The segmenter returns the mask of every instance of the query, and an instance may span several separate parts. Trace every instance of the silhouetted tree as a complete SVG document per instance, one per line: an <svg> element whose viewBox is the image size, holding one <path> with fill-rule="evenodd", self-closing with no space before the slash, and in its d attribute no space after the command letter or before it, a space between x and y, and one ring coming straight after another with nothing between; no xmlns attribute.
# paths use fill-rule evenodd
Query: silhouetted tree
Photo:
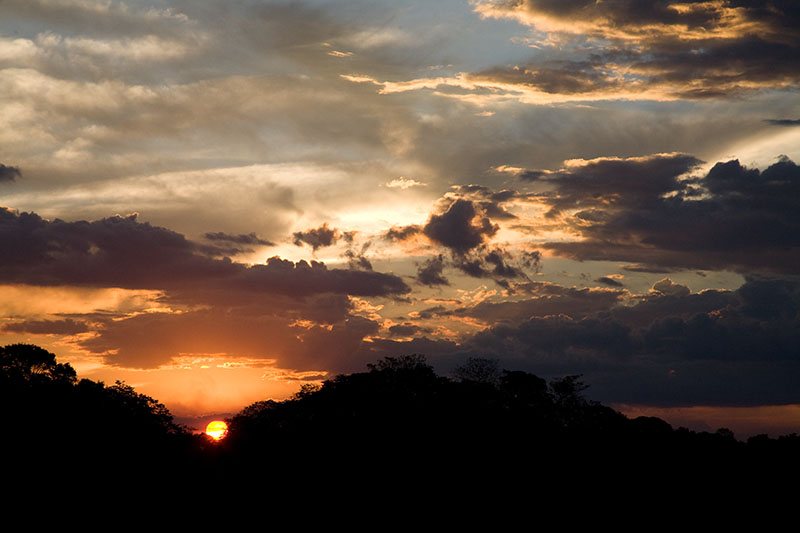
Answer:
<svg viewBox="0 0 800 533"><path fill-rule="evenodd" d="M477 357L471 357L462 365L456 367L453 373L454 377L461 381L466 381L496 385L500 378L501 373L498 360L496 359Z"/></svg>
<svg viewBox="0 0 800 533"><path fill-rule="evenodd" d="M569 375L562 378L552 380L549 385L555 401L559 405L568 408L579 406L586 403L581 393L589 387L580 381L581 375Z"/></svg>
<svg viewBox="0 0 800 533"><path fill-rule="evenodd" d="M67 479L79 472L85 475L103 475L112 471L138 476L159 471L168 465L174 471L187 471L185 460L192 445L189 432L174 423L171 415L164 405L121 382L111 386L85 379L78 381L74 369L68 364L57 364L55 355L37 346L19 344L0 347L0 416L14 431L13 437L4 439L3 448L20 461L7 467L11 470L18 466L27 470L25 475L50 479ZM70 461L55 459L59 454Z"/></svg>
<svg viewBox="0 0 800 533"><path fill-rule="evenodd" d="M396 357L388 356L373 364L367 364L367 368L372 372L389 371L393 372L402 371L431 371L434 369L427 363L426 356L419 354L412 354Z"/></svg>
<svg viewBox="0 0 800 533"><path fill-rule="evenodd" d="M11 345L0 349L0 411L15 432L3 439L4 479L40 481L113 478L116 485L145 494L168 487L216 483L221 486L259 486L273 479L278 485L289 479L306 480L313 474L315 484L298 483L302 491L313 485L336 490L345 476L375 490L386 487L438 483L454 488L478 485L481 489L537 485L544 489L575 490L576 480L614 482L625 477L675 483L701 472L705 480L759 479L768 471L798 471L800 437L793 435L775 440L763 435L741 443L725 428L712 433L675 429L658 418L629 419L610 408L583 398L584 384L576 374L548 382L530 373L504 370L493 380L494 363L477 360L460 381L438 376L423 355L388 357L368 366L368 372L337 375L319 385L306 385L292 398L282 401L267 400L253 403L231 418L229 437L217 444L191 435L174 421L164 405L119 381L111 386L85 379L78 381L72 367L57 363L53 354L32 345Z"/></svg>
<svg viewBox="0 0 800 533"><path fill-rule="evenodd" d="M38 346L25 344L13 344L0 348L0 378L6 384L22 384L35 385L50 382L56 382L74 384L76 380L76 371L68 364L60 364L56 362L55 355Z"/></svg>

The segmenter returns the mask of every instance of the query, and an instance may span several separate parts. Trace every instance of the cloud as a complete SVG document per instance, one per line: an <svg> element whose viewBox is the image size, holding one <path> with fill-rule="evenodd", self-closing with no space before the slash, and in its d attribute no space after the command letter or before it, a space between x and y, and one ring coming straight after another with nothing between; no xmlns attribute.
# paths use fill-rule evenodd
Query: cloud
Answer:
<svg viewBox="0 0 800 533"><path fill-rule="evenodd" d="M216 241L222 241L244 245L251 245L274 246L274 243L260 238L254 233L233 235L222 232L211 232L205 233L204 237L209 240Z"/></svg>
<svg viewBox="0 0 800 533"><path fill-rule="evenodd" d="M578 319L588 317L600 312L608 311L621 302L627 293L623 290L604 288L570 288L550 283L540 282L525 282L513 284L514 292L525 293L533 297L510 301L484 301L470 307L466 307L444 313L456 316L466 316L478 319L487 324L506 323L519 323L533 316L562 316Z"/></svg>
<svg viewBox="0 0 800 533"><path fill-rule="evenodd" d="M349 249L345 251L344 255L348 261L349 268L354 269L373 270L372 264L366 256L367 251L371 245L371 241L368 241L363 244L360 250Z"/></svg>
<svg viewBox="0 0 800 533"><path fill-rule="evenodd" d="M610 305L607 311L598 310L579 318L567 315L538 315L518 321L497 323L463 342L462 351L473 350L500 358L503 365L509 360L543 375L582 372L594 396L605 401L661 405L723 404L748 405L796 403L800 397L792 381L800 378L800 284L796 278L751 277L736 291L704 291L695 295L683 290L655 292L634 306ZM558 294L568 289L543 284L534 288ZM481 304L468 312L472 314L498 310ZM662 289L669 284L660 281Z"/></svg>
<svg viewBox="0 0 800 533"><path fill-rule="evenodd" d="M800 119L769 119L765 121L773 125L784 126L800 126Z"/></svg>
<svg viewBox="0 0 800 533"><path fill-rule="evenodd" d="M397 336L404 337L413 336L420 333L431 333L430 328L424 328L409 322L403 322L405 323L393 325L389 327L389 332L391 336Z"/></svg>
<svg viewBox="0 0 800 533"><path fill-rule="evenodd" d="M400 178L392 180L386 183L386 187L393 188L399 188L405 190L414 187L423 187L427 185L412 179L406 178L401 176Z"/></svg>
<svg viewBox="0 0 800 533"><path fill-rule="evenodd" d="M180 354L193 355L224 354L229 358L246 357L275 363L282 368L307 369L322 369L341 368L366 336L378 332L379 325L362 317L346 315L333 323L320 325L310 321L299 321L295 317L298 310L273 312L265 306L254 309L222 306L178 314L146 314L107 323L98 335L80 341L78 345L92 353L102 354L108 365L136 368L154 368L167 364Z"/></svg>
<svg viewBox="0 0 800 533"><path fill-rule="evenodd" d="M0 330L5 332L18 333L56 335L73 335L90 331L91 329L86 323L69 319L63 319L61 320L31 320L12 322L4 324Z"/></svg>
<svg viewBox="0 0 800 533"><path fill-rule="evenodd" d="M275 257L269 259L265 264L249 266L226 259L215 259L206 255L206 248L188 240L182 235L167 229L139 222L136 215L111 217L95 221L66 222L58 219L48 221L33 213L19 213L3 208L0 212L0 251L5 259L0 266L0 280L6 283L23 283L39 285L76 285L131 288L182 289L199 286L208 288L233 289L291 295L299 297L322 293L351 294L361 296L394 295L407 293L411 289L399 278L390 274L332 269L317 261L295 263Z"/></svg>
<svg viewBox="0 0 800 533"><path fill-rule="evenodd" d="M213 253L224 256L234 256L238 254L251 253L255 250L251 246L274 246L274 243L260 238L254 233L244 234L229 234L222 232L210 232L204 234L204 238L215 243L208 249Z"/></svg>
<svg viewBox="0 0 800 533"><path fill-rule="evenodd" d="M7 166L0 163L0 183L5 182L10 182L21 176L21 173L19 168L12 166Z"/></svg>
<svg viewBox="0 0 800 533"><path fill-rule="evenodd" d="M655 320L643 334L647 349L675 357L731 361L776 361L787 360L797 362L800 351L796 344L800 337L796 328L798 323L800 307L800 287L795 280L752 278L735 292L739 299L733 304L714 313L698 313L688 317L666 317Z"/></svg>
<svg viewBox="0 0 800 533"><path fill-rule="evenodd" d="M159 306L135 313L111 310L104 315L85 316L92 324L76 319L10 322L2 328L6 332L71 335L91 331L95 334L74 341L81 349L103 357L109 365L153 369L182 354L224 354L228 356L278 360L286 368L341 368L348 356L357 350L363 338L380 330L378 323L356 316L351 297L398 297L411 291L400 277L375 271L331 269L321 262L290 261L272 257L264 264L248 265L214 257L217 250L191 242L179 233L138 221L136 215L75 222L47 220L33 213L19 213L6 209L0 210L0 283L54 286L112 287L160 290ZM247 243L258 239L254 234L239 236L212 234L216 240Z"/></svg>
<svg viewBox="0 0 800 533"><path fill-rule="evenodd" d="M518 217L506 209L506 204L518 201L526 201L530 199L531 195L521 193L515 190L507 189L497 191L493 191L488 187L480 185L471 184L467 185L452 186L452 192L447 193L447 197L464 199L472 201L489 217L493 219L514 219Z"/></svg>
<svg viewBox="0 0 800 533"><path fill-rule="evenodd" d="M464 273L472 277L479 278L492 278L496 280L506 278L522 278L526 277L520 266L513 266L508 262L514 258L510 253L500 248L489 249L483 246L467 256L454 256L453 265ZM523 264L531 264L527 257L523 257Z"/></svg>
<svg viewBox="0 0 800 533"><path fill-rule="evenodd" d="M611 287L624 287L623 283L612 277L606 276L602 276L595 281Z"/></svg>
<svg viewBox="0 0 800 533"><path fill-rule="evenodd" d="M600 158L589 160L570 160L565 168L559 171L542 174L535 172L523 175L522 179L534 182L553 183L558 193L545 200L551 209L547 216L553 216L566 209L580 208L581 218L588 221L604 217L606 206L626 206L644 208L667 193L685 189L685 185L679 181L680 177L698 167L703 162L687 154L656 154L651 156L628 158Z"/></svg>
<svg viewBox="0 0 800 533"><path fill-rule="evenodd" d="M513 100L536 104L581 100L649 99L654 100L711 99L764 89L790 89L800 83L800 67L794 59L800 51L800 9L788 2L765 4L742 0L678 3L671 4L660 0L605 2L590 0L559 2L548 0L483 0L475 3L475 11L485 18L510 18L532 27L530 40L538 51L530 61L447 76L399 81L382 81L362 76L352 81L370 82L380 86L383 94L432 89L439 95L487 104L494 101ZM565 51L573 57L564 60Z"/></svg>
<svg viewBox="0 0 800 533"><path fill-rule="evenodd" d="M410 226L393 227L386 231L383 236L386 239L392 241L403 241L408 240L421 233L422 233L422 227L417 225L408 225Z"/></svg>
<svg viewBox="0 0 800 533"><path fill-rule="evenodd" d="M522 253L521 264L526 268L531 269L536 272L539 272L541 268L541 263L542 255L540 251L537 250L533 251L526 251Z"/></svg>
<svg viewBox="0 0 800 533"><path fill-rule="evenodd" d="M498 232L499 226L493 223L488 212L494 210L500 218L515 218L511 214L504 211L499 205L506 200L501 193L500 199L481 202L464 198L463 192L476 187L481 197L491 196L487 188L476 186L459 186L454 193L446 195L441 201L444 205L442 212L430 214L426 224L422 225L394 226L385 232L383 238L390 241L408 241L422 235L433 245L447 248L457 260L457 264L466 264L468 254L482 246Z"/></svg>
<svg viewBox="0 0 800 533"><path fill-rule="evenodd" d="M231 281L234 285L251 289L269 291L281 294L302 296L320 293L337 293L358 296L395 296L410 293L410 289L398 276L378 272L334 269L328 269L324 263L313 261L310 264L302 260L296 263L276 257L269 259L265 265L254 265L242 271L240 276Z"/></svg>
<svg viewBox="0 0 800 533"><path fill-rule="evenodd" d="M619 306L609 309L609 314L616 320L635 328L647 327L656 320L666 316L675 317L686 319L698 314L710 314L738 305L739 300L736 293L728 290L708 289L692 294L687 287L673 282L667 278L655 283L648 293L639 297L638 303L630 306Z"/></svg>
<svg viewBox="0 0 800 533"><path fill-rule="evenodd" d="M449 206L445 212L439 215L433 214L421 231L432 241L448 248L455 254L462 255L479 246L498 231L498 226L493 224L490 219L480 213L472 202L458 198Z"/></svg>
<svg viewBox="0 0 800 533"><path fill-rule="evenodd" d="M493 353L507 349L516 344L518 349L525 357L533 359L544 359L545 364L555 365L564 364L558 359L575 358L624 358L632 351L631 329L618 322L589 318L576 320L563 316L532 317L515 327L496 325L476 335L470 342Z"/></svg>
<svg viewBox="0 0 800 533"><path fill-rule="evenodd" d="M469 74L465 78L477 86L492 85L505 88L510 91L516 88L527 89L553 95L583 95L593 93L602 95L621 90L623 81L609 75L600 57L595 57L590 61L550 61L539 65L517 66L510 68L495 67L481 72Z"/></svg>
<svg viewBox="0 0 800 533"><path fill-rule="evenodd" d="M328 227L327 222L318 228L314 228L299 232L293 234L295 245L300 246L304 243L309 244L315 252L320 247L326 247L334 245L342 236L338 229Z"/></svg>
<svg viewBox="0 0 800 533"><path fill-rule="evenodd" d="M761 277L749 277L737 291L707 290L695 293L668 279L659 280L647 294L633 295L624 290L598 287L581 289L542 282L511 283L521 298L515 301L486 301L452 310L440 305L411 315L410 319L397 326L390 336L417 336L414 341L374 339L360 347L370 353L426 353L437 363L450 366L468 356L494 357L506 368L524 369L546 377L580 373L590 386L590 397L606 402L664 406L697 405L768 405L799 402L800 394L795 386L800 372L800 281L795 277ZM485 329L450 342L441 342L430 333L418 329L447 319L475 318L488 325Z"/></svg>
<svg viewBox="0 0 800 533"><path fill-rule="evenodd" d="M443 276L444 262L444 257L440 253L440 255L427 259L423 264L418 266L417 281L420 283L431 287L436 286L448 285L451 283Z"/></svg>
<svg viewBox="0 0 800 533"><path fill-rule="evenodd" d="M541 256L539 252L523 252L514 254L500 246L492 246L488 243L497 233L501 227L492 220L515 220L518 216L506 210L506 205L513 202L529 202L537 196L507 189L496 192L485 186L472 184L454 186L439 200L439 212L430 215L426 224L391 228L382 235L385 240L404 242L422 236L432 245L446 248L450 253L450 258L447 262L442 254L429 259L422 265L418 266L417 280L424 285L432 286L450 284L443 274L445 266L454 267L471 278L491 278L504 287L508 287L507 278L526 278L525 269L539 270Z"/></svg>
<svg viewBox="0 0 800 533"><path fill-rule="evenodd" d="M664 278L654 284L651 290L656 293L663 295L674 296L686 296L691 292L687 286L674 283L670 278Z"/></svg>
<svg viewBox="0 0 800 533"><path fill-rule="evenodd" d="M762 171L745 167L735 160L716 164L703 176L691 175L700 163L696 158L681 154L660 154L641 158L581 160L573 161L564 169L535 180L553 187L541 200L549 207L548 216L566 225L580 236L580 240L547 243L542 246L562 256L583 260L612 260L638 263L633 269L649 271L688 268L712 270L725 269L792 273L794 264L800 259L800 214L796 208L800 201L800 170L794 162L784 158Z"/></svg>

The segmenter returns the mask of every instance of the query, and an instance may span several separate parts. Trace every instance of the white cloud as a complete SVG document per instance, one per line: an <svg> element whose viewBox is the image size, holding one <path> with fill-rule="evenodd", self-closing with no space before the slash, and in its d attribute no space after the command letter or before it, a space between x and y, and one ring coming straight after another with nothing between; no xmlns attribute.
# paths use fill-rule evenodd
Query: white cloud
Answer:
<svg viewBox="0 0 800 533"><path fill-rule="evenodd" d="M419 182L413 179L402 177L390 181L385 185L390 188L399 188L405 190L413 187L426 186L426 183Z"/></svg>

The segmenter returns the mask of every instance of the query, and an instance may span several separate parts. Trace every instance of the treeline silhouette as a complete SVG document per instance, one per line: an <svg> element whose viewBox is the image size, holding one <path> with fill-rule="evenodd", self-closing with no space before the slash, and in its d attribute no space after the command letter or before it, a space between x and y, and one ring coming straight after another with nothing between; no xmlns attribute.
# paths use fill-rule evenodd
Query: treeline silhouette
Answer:
<svg viewBox="0 0 800 533"><path fill-rule="evenodd" d="M229 420L229 435L219 443L176 423L164 405L120 382L110 386L78 377L70 365L57 363L54 355L37 346L20 344L0 347L0 406L4 431L2 443L6 476L25 486L48 480L72 480L112 475L127 487L181 488L202 485L249 487L308 486L332 488L343 479L360 480L364 487L417 486L418 490L467 486L504 487L536 483L565 490L577 482L612 483L623 479L676 480L697 474L717 482L755 480L775 472L798 471L800 437L794 434L772 439L763 434L740 442L725 428L713 433L674 429L661 419L646 417L630 419L608 407L584 398L580 376L568 376L548 382L528 372L501 370L493 359L470 359L450 377L439 376L421 354L384 358L363 372L337 376L318 386L306 385L292 398L282 401L265 400L250 405Z"/></svg>

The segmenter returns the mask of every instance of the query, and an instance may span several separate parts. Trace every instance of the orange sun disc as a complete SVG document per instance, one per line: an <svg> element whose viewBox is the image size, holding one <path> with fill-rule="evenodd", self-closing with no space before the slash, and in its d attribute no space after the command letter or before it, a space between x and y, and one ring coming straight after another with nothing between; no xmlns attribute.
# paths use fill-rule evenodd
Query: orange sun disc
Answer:
<svg viewBox="0 0 800 533"><path fill-rule="evenodd" d="M228 429L227 424L223 421L216 420L209 423L206 428L205 433L213 439L217 441L223 438L227 435Z"/></svg>

